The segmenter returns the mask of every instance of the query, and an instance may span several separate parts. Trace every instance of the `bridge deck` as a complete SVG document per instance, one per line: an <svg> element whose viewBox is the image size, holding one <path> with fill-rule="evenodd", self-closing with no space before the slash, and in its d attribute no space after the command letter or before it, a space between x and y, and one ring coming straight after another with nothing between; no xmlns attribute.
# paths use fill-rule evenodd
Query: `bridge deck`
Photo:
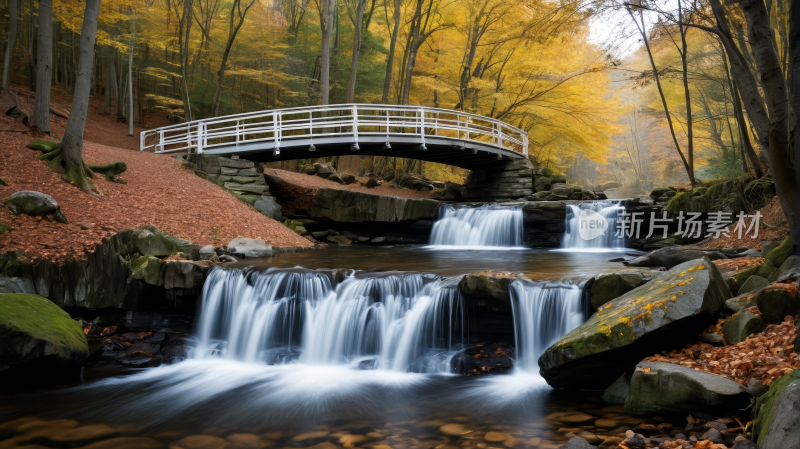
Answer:
<svg viewBox="0 0 800 449"><path fill-rule="evenodd" d="M159 153L188 152L225 155L236 154L249 159L264 162L343 155L371 155L420 159L472 169L488 168L508 160L527 157L527 134L521 130L494 119L461 112L433 108L385 105L363 105L349 104L265 111L199 120L146 131L141 134L140 150Z"/></svg>

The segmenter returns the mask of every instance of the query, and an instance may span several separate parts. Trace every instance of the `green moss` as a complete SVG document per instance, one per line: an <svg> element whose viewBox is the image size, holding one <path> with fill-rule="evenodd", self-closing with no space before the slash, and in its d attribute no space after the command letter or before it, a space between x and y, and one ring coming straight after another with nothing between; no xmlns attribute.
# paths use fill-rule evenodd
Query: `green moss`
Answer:
<svg viewBox="0 0 800 449"><path fill-rule="evenodd" d="M661 198L665 193L672 191L670 188L666 187L657 187L652 190L649 196L655 199Z"/></svg>
<svg viewBox="0 0 800 449"><path fill-rule="evenodd" d="M234 191L229 191L234 197L243 202L251 206L253 206L260 196L261 195L244 195L233 192Z"/></svg>
<svg viewBox="0 0 800 449"><path fill-rule="evenodd" d="M687 191L678 193L668 201L667 210L670 214L674 215L678 215L682 211L688 210L692 197L691 191Z"/></svg>
<svg viewBox="0 0 800 449"><path fill-rule="evenodd" d="M787 236L783 242L776 248L775 248L766 255L764 262L769 263L776 268L780 267L791 254L793 242L791 236ZM767 275L762 277L768 277Z"/></svg>
<svg viewBox="0 0 800 449"><path fill-rule="evenodd" d="M41 340L51 342L55 353L63 358L68 358L76 351L88 352L88 346L86 338L79 324L70 318L68 314L51 301L39 295L16 293L14 294L0 294L0 325L13 331L27 334Z"/></svg>
<svg viewBox="0 0 800 449"><path fill-rule="evenodd" d="M167 265L165 262L158 258L153 256L143 256L138 258L131 264L132 276L136 279L141 280L148 284L158 286L163 286Z"/></svg>
<svg viewBox="0 0 800 449"><path fill-rule="evenodd" d="M0 234L2 234L6 232L11 230L11 228L7 226L2 223L0 223Z"/></svg>
<svg viewBox="0 0 800 449"><path fill-rule="evenodd" d="M551 177L553 173L551 169L547 167L546 167L542 169L542 173L544 176L545 177L549 178Z"/></svg>
<svg viewBox="0 0 800 449"><path fill-rule="evenodd" d="M44 140L38 140L30 143L25 147L43 152L51 152L57 149L61 149L61 144L57 142L53 142Z"/></svg>
<svg viewBox="0 0 800 449"><path fill-rule="evenodd" d="M4 179L0 178L0 185L4 186L8 186L9 185Z"/></svg>
<svg viewBox="0 0 800 449"><path fill-rule="evenodd" d="M757 414L756 420L755 420L753 433L759 446L762 445L766 436L766 432L770 424L774 417L772 408L776 400L784 389L793 383L800 380L800 370L795 370L786 374L774 381L767 392L757 399L756 403L754 408Z"/></svg>

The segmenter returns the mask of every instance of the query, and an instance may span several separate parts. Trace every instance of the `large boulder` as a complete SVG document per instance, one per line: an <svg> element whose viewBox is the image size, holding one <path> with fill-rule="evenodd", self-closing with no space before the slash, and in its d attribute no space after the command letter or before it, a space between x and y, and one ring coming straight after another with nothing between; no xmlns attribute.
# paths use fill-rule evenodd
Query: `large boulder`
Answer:
<svg viewBox="0 0 800 449"><path fill-rule="evenodd" d="M741 287L738 291L738 295L744 295L744 294L756 291L769 285L770 283L768 280L760 276L752 275L743 283Z"/></svg>
<svg viewBox="0 0 800 449"><path fill-rule="evenodd" d="M798 293L798 287L794 284L773 284L757 292L754 299L765 322L771 324L782 322L787 315L798 315L800 312L800 296Z"/></svg>
<svg viewBox="0 0 800 449"><path fill-rule="evenodd" d="M794 370L775 380L770 387L768 392L758 398L754 408L757 415L753 433L759 446L766 449L772 448L789 449L800 449L800 407L800 370Z"/></svg>
<svg viewBox="0 0 800 449"><path fill-rule="evenodd" d="M182 252L189 253L199 252L200 247L188 241L170 235L152 226L148 225L141 228L134 232L136 239L136 244L140 253L145 256L149 256L164 257Z"/></svg>
<svg viewBox="0 0 800 449"><path fill-rule="evenodd" d="M16 381L31 382L40 380L62 382L79 380L83 363L89 353L87 340L79 323L71 319L69 315L54 303L43 297L33 294L0 294L0 379L7 381Z"/></svg>
<svg viewBox="0 0 800 449"><path fill-rule="evenodd" d="M723 325L722 330L725 343L730 345L745 341L749 335L762 332L765 328L765 324L763 319L747 311L740 311L735 314Z"/></svg>
<svg viewBox="0 0 800 449"><path fill-rule="evenodd" d="M549 192L551 188L553 183L553 179L549 177L541 176L536 176L533 186L535 192Z"/></svg>
<svg viewBox="0 0 800 449"><path fill-rule="evenodd" d="M269 217L275 220L280 220L282 216L282 206L278 204L274 197L270 196L266 196L262 195L255 202L253 206L255 209L264 215Z"/></svg>
<svg viewBox="0 0 800 449"><path fill-rule="evenodd" d="M552 196L553 195L565 196L570 197L572 194L579 193L583 190L579 187L566 184L553 184L551 191Z"/></svg>
<svg viewBox="0 0 800 449"><path fill-rule="evenodd" d="M604 274L591 279L585 286L589 293L590 302L593 310L597 310L602 305L654 279L654 273L643 271L631 271L629 272L623 272Z"/></svg>
<svg viewBox="0 0 800 449"><path fill-rule="evenodd" d="M486 271L478 272L465 275L459 283L459 287L465 295L493 299L508 303L510 300L509 286L514 281L520 279L519 275L513 273L503 272L495 272L487 269Z"/></svg>
<svg viewBox="0 0 800 449"><path fill-rule="evenodd" d="M247 258L269 257L273 255L272 246L266 243L261 239L240 238L242 237L231 240L228 244L227 249L228 254L240 254Z"/></svg>
<svg viewBox="0 0 800 449"><path fill-rule="evenodd" d="M670 247L656 250L636 258L630 261L623 262L624 265L638 267L663 267L670 268L682 263L700 258L705 257L711 260L727 259L726 255L720 251L712 250L692 249L677 247Z"/></svg>
<svg viewBox="0 0 800 449"><path fill-rule="evenodd" d="M542 375L552 387L560 388L604 389L646 356L693 341L700 332L713 322L713 317L732 295L717 267L707 257L681 264L664 273L656 280L649 282L606 304L586 322L563 336L538 359Z"/></svg>
<svg viewBox="0 0 800 449"><path fill-rule="evenodd" d="M15 214L23 213L28 215L37 216L51 216L57 221L63 223L67 223L68 221L61 212L60 208L55 200L50 196L40 192L34 191L19 191L14 193L8 198L4 199L3 202L8 209Z"/></svg>
<svg viewBox="0 0 800 449"><path fill-rule="evenodd" d="M170 261L166 263L166 267L164 271L164 287L167 289L189 289L198 290L202 288L204 282L209 269L209 263L193 261L182 260L180 261Z"/></svg>
<svg viewBox="0 0 800 449"><path fill-rule="evenodd" d="M630 390L624 402L625 411L634 414L646 414L684 412L726 406L740 408L749 404L749 397L744 386L727 378L671 363L643 361L637 365L630 382Z"/></svg>
<svg viewBox="0 0 800 449"><path fill-rule="evenodd" d="M788 257L770 277L773 282L781 282L788 279L794 280L800 277L800 256L795 256L793 255Z"/></svg>

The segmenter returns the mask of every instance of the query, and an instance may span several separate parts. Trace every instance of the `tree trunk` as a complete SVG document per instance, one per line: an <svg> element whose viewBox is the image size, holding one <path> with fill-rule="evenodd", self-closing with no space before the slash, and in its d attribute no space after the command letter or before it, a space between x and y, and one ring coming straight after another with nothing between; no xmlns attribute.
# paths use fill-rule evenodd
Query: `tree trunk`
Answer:
<svg viewBox="0 0 800 449"><path fill-rule="evenodd" d="M320 25L322 42L321 43L321 60L320 81L321 105L329 105L330 71L330 41L333 29L332 26L335 0L317 0L318 7L320 15Z"/></svg>
<svg viewBox="0 0 800 449"><path fill-rule="evenodd" d="M111 102L114 93L116 82L115 71L113 68L113 54L110 46L104 46L104 58L105 72L104 76L105 80L104 93L104 114L111 115Z"/></svg>
<svg viewBox="0 0 800 449"><path fill-rule="evenodd" d="M792 133L796 125L795 117L790 102L790 90L782 68L765 6L762 0L743 0L742 9L747 22L748 36L766 99L769 113L769 162L777 194L795 241L794 252L798 251L797 247L800 242L797 231L800 224L797 216L798 210L797 174L795 165L799 162L793 156Z"/></svg>
<svg viewBox="0 0 800 449"><path fill-rule="evenodd" d="M100 6L100 0L86 0L86 4L80 40L80 49L74 95L70 114L62 140L62 152L64 167L62 177L82 189L87 191L96 188L87 177L84 167L82 156L83 134L88 111L89 96L91 87L91 79L93 54L96 37L97 23Z"/></svg>
<svg viewBox="0 0 800 449"><path fill-rule="evenodd" d="M739 130L743 148L749 164L751 174L755 179L759 179L764 175L762 167L750 140L749 131L743 113L741 104L739 100L739 93L737 84L733 81L732 83L733 89L734 112Z"/></svg>
<svg viewBox="0 0 800 449"><path fill-rule="evenodd" d="M354 27L353 49L350 72L346 97L346 103L354 103L355 88L360 54L362 43L362 35L363 31L362 27L363 23L363 18L366 6L366 0L356 0L355 18L351 15L350 17ZM349 8L348 9L348 13L350 13Z"/></svg>
<svg viewBox="0 0 800 449"><path fill-rule="evenodd" d="M18 0L9 0L9 30L8 39L4 61L2 84L2 88L6 88L8 84L9 73L11 65L11 59L17 33L17 16L18 18L17 6Z"/></svg>
<svg viewBox="0 0 800 449"><path fill-rule="evenodd" d="M50 91L52 79L52 0L39 0L39 11L37 61L36 96L35 95L34 116L33 125L42 132L50 134Z"/></svg>
<svg viewBox="0 0 800 449"><path fill-rule="evenodd" d="M34 52L34 25L33 18L34 4L33 0L29 0L29 9L30 13L28 35L28 56L29 78L29 85L32 90L36 87L34 85L36 74Z"/></svg>
<svg viewBox="0 0 800 449"><path fill-rule="evenodd" d="M228 58L232 49L232 46L238 33L244 22L246 14L256 1L252 0L242 13L241 8L241 0L234 0L231 9L229 27L229 34L225 49L223 53L220 69L218 73L218 79L215 96L213 115L218 117L220 105L220 97ZM238 10L238 24L234 25L236 14Z"/></svg>
<svg viewBox="0 0 800 449"><path fill-rule="evenodd" d="M128 117L128 136L133 136L133 122L134 118L133 109L134 105L133 98L133 78L132 74L133 56L135 44L135 11L134 9L131 23L132 35L129 54L128 69L128 96L129 100Z"/></svg>
<svg viewBox="0 0 800 449"><path fill-rule="evenodd" d="M790 48L789 53L793 62L790 68L793 108L795 114L800 114L800 6L794 4L792 7L792 12L789 35L789 44ZM796 121L794 126L793 135L793 154L795 177L800 173L800 121ZM796 219L790 228L790 232L793 237L793 254L800 256L800 220ZM794 200L794 213L800 212L800 196L796 192Z"/></svg>
<svg viewBox="0 0 800 449"><path fill-rule="evenodd" d="M181 71L181 91L185 117L185 121L193 121L192 116L190 100L188 88L188 82L187 73L189 54L189 46L191 25L193 21L192 12L192 4L193 0L184 0L184 8L183 17L179 34L179 44Z"/></svg>
<svg viewBox="0 0 800 449"><path fill-rule="evenodd" d="M386 72L385 77L382 95L382 104L387 104L389 92L392 80L393 70L393 63L397 40L398 39L400 24L400 17L401 13L400 9L401 5L401 0L394 0L394 23L387 62Z"/></svg>
<svg viewBox="0 0 800 449"><path fill-rule="evenodd" d="M661 84L657 68L654 61L647 37L647 34L643 17L641 19L642 21L640 29L632 10L628 7L628 11L642 36L651 65L658 90L664 109L666 117L674 144L688 174L692 187L695 186L694 174L686 158L680 148L674 129L671 117Z"/></svg>
<svg viewBox="0 0 800 449"><path fill-rule="evenodd" d="M687 169L692 187L695 187L694 166L694 159L693 125L692 116L691 99L688 78L688 65L687 61L688 55L688 47L686 39L687 28L683 25L679 25L679 30L681 37L681 41L682 49L681 53L682 67L682 74L686 107L687 135L687 153L688 165ZM683 17L680 0L678 4L679 17Z"/></svg>

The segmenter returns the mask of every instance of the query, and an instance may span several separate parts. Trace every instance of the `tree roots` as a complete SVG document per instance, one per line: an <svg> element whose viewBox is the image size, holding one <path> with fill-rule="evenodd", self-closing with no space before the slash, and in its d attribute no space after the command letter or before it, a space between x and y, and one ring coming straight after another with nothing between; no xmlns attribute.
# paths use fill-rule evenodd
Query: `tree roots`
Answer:
<svg viewBox="0 0 800 449"><path fill-rule="evenodd" d="M104 165L89 165L83 162L83 170L72 167L68 169L61 153L61 145L53 142L42 141L30 143L29 147L44 152L37 158L45 162L46 166L56 173L60 173L65 180L72 183L82 189L88 191L97 191L96 187L92 181L88 179L93 177L95 173L99 173L105 176L107 180L122 184L128 184L125 180L117 176L127 171L127 165L123 162L116 162Z"/></svg>

